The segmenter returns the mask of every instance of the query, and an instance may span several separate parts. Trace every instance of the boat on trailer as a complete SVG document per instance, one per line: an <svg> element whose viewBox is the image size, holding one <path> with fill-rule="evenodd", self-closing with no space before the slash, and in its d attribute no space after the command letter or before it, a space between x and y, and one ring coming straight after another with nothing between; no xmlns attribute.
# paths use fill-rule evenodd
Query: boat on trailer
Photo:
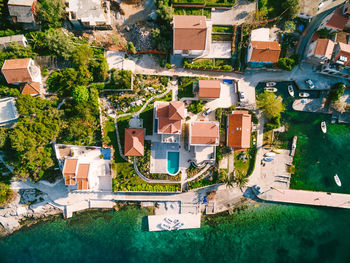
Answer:
<svg viewBox="0 0 350 263"><path fill-rule="evenodd" d="M310 96L310 94L305 92L301 92L300 94L299 92L299 97L305 98Z"/></svg>
<svg viewBox="0 0 350 263"><path fill-rule="evenodd" d="M323 121L321 123L321 129L323 133L326 133L327 132L327 128L326 123L327 122Z"/></svg>
<svg viewBox="0 0 350 263"><path fill-rule="evenodd" d="M289 85L288 88L288 92L291 97L295 97L293 96L295 95L294 90L292 85Z"/></svg>
<svg viewBox="0 0 350 263"><path fill-rule="evenodd" d="M277 92L277 88L269 87L265 87L264 90L270 92L274 92L272 93Z"/></svg>
<svg viewBox="0 0 350 263"><path fill-rule="evenodd" d="M268 87L272 87L276 85L276 82L267 82L266 85Z"/></svg>
<svg viewBox="0 0 350 263"><path fill-rule="evenodd" d="M342 184L341 183L339 176L336 174L334 177L334 179L336 183L340 188Z"/></svg>

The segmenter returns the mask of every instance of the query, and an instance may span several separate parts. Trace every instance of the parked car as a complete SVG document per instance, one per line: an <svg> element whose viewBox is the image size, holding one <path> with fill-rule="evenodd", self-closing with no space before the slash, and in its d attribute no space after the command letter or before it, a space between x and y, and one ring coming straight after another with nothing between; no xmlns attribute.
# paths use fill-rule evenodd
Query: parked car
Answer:
<svg viewBox="0 0 350 263"><path fill-rule="evenodd" d="M203 116L206 116L210 114L213 110L209 109L207 109L203 114Z"/></svg>
<svg viewBox="0 0 350 263"><path fill-rule="evenodd" d="M238 92L239 102L244 102L245 100L245 95L244 91L240 91Z"/></svg>
<svg viewBox="0 0 350 263"><path fill-rule="evenodd" d="M305 81L309 88L311 89L315 88L314 83L309 79Z"/></svg>

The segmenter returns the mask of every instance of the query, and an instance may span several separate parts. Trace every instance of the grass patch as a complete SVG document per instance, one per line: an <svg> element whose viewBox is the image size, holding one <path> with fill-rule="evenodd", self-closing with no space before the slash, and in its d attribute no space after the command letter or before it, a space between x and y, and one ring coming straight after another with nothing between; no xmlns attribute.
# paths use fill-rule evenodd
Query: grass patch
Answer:
<svg viewBox="0 0 350 263"><path fill-rule="evenodd" d="M212 28L212 32L228 33L232 34L233 30L233 27L232 26L228 26L214 25Z"/></svg>
<svg viewBox="0 0 350 263"><path fill-rule="evenodd" d="M184 97L194 97L193 88L193 83L196 81L198 81L198 78L194 77L180 77L178 81L179 85L178 86L178 99L180 99Z"/></svg>
<svg viewBox="0 0 350 263"><path fill-rule="evenodd" d="M220 67L226 65L232 65L232 59L215 59L215 66Z"/></svg>
<svg viewBox="0 0 350 263"><path fill-rule="evenodd" d="M232 41L232 35L230 34L231 35L227 34L212 34L212 41Z"/></svg>
<svg viewBox="0 0 350 263"><path fill-rule="evenodd" d="M140 118L143 119L143 126L146 130L146 135L152 135L153 133L153 108L152 108L145 111L144 111L140 114Z"/></svg>

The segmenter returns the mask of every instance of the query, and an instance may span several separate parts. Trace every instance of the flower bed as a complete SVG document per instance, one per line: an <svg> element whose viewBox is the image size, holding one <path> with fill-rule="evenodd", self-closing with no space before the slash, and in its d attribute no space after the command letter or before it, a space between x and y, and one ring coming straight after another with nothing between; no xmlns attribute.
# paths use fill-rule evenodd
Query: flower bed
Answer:
<svg viewBox="0 0 350 263"><path fill-rule="evenodd" d="M211 59L203 59L199 60L184 60L184 64L183 67L185 68L202 70L206 70L223 71L232 71L232 66L228 65L215 66L213 60Z"/></svg>

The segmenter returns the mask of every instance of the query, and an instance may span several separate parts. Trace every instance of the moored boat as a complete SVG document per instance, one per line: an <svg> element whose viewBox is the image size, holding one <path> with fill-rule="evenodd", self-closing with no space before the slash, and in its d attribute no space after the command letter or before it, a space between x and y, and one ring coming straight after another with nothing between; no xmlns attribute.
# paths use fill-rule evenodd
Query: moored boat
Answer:
<svg viewBox="0 0 350 263"><path fill-rule="evenodd" d="M270 162L274 160L274 158L272 157L264 157L264 159L263 160L267 162Z"/></svg>
<svg viewBox="0 0 350 263"><path fill-rule="evenodd" d="M264 90L270 92L277 92L277 88L269 87L265 87Z"/></svg>
<svg viewBox="0 0 350 263"><path fill-rule="evenodd" d="M289 85L288 88L288 92L290 96L294 97L294 90L292 85Z"/></svg>
<svg viewBox="0 0 350 263"><path fill-rule="evenodd" d="M323 121L321 123L321 129L323 133L326 133L327 132L327 128L326 123L327 122Z"/></svg>
<svg viewBox="0 0 350 263"><path fill-rule="evenodd" d="M336 174L334 177L334 179L336 183L340 188L342 184L341 183L339 176Z"/></svg>
<svg viewBox="0 0 350 263"><path fill-rule="evenodd" d="M305 92L301 92L300 94L299 92L299 97L301 97L305 98L310 96L310 94Z"/></svg>
<svg viewBox="0 0 350 263"><path fill-rule="evenodd" d="M266 155L264 156L269 157L273 157L277 154L273 152L268 152L264 154Z"/></svg>
<svg viewBox="0 0 350 263"><path fill-rule="evenodd" d="M282 150L278 149L272 149L272 152L279 154L283 153L282 152Z"/></svg>
<svg viewBox="0 0 350 263"><path fill-rule="evenodd" d="M272 87L276 85L276 82L267 82L266 85L268 87Z"/></svg>

